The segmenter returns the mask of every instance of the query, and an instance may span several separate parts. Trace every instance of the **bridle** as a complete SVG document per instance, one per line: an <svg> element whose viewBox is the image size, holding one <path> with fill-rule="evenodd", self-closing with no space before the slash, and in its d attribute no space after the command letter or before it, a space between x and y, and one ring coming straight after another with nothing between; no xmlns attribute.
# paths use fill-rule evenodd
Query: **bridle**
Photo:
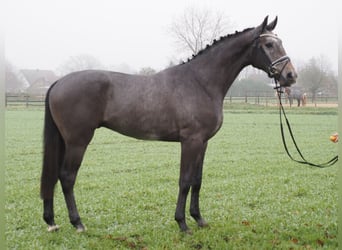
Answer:
<svg viewBox="0 0 342 250"><path fill-rule="evenodd" d="M338 156L333 157L330 161L321 164L317 164L307 161L304 157L296 142L289 122L286 115L281 99L282 89L278 81L277 77L279 78L287 64L290 62L290 58L286 55L283 56L273 61L269 60L269 59L264 49L262 49L264 56L270 61L270 65L267 67L268 71L267 72L270 78L273 78L275 82L275 86L274 88L277 92L277 94L279 101L280 128L283 145L286 152L290 159L298 163L304 164L316 167L323 168L331 166L335 164L338 160ZM282 117L284 117L291 139L301 159L301 160L295 159L290 153L287 146L286 142ZM262 34L257 38L266 37L270 37L274 38L279 39L276 35L272 34ZM278 71L276 65L283 63L283 65L280 71Z"/></svg>
<svg viewBox="0 0 342 250"><path fill-rule="evenodd" d="M273 61L270 60L267 55L264 49L260 50L262 51L264 55L270 62L269 66L267 68L267 73L270 78L272 78L276 79L276 77L279 77L288 63L290 62L290 58L286 55L283 56ZM263 37L270 37L280 40L280 38L273 34L265 34L267 33L259 35L258 39L262 38ZM283 66L279 72L276 66L282 63L283 63Z"/></svg>

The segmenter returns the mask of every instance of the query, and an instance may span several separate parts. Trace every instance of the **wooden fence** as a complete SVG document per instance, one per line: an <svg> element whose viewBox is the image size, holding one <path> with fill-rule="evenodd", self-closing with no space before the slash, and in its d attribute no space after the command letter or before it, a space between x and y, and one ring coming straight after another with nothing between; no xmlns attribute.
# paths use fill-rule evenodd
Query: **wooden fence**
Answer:
<svg viewBox="0 0 342 250"><path fill-rule="evenodd" d="M45 96L43 95L20 95L6 94L5 101L5 106L8 107L33 107L31 106L43 107L45 102Z"/></svg>
<svg viewBox="0 0 342 250"><path fill-rule="evenodd" d="M246 93L246 95L238 97L234 96L226 96L224 103L227 104L236 104L240 103L253 104L267 106L272 106L277 105L278 101L276 96L275 96L274 92L266 92L262 93ZM45 95L28 95L22 94L20 95L6 94L5 103L6 107L44 107L45 99ZM309 95L307 98L307 106L337 106L338 102L338 96L317 96L315 102L312 102L311 98ZM283 103L287 105L288 100L283 96ZM296 106L298 102L294 101L293 105Z"/></svg>

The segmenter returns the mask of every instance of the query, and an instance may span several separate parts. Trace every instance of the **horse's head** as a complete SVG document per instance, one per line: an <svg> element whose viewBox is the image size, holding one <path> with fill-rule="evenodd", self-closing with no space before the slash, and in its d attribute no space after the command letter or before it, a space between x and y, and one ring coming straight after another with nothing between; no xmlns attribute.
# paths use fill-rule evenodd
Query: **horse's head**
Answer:
<svg viewBox="0 0 342 250"><path fill-rule="evenodd" d="M277 23L277 16L274 21L268 24L268 17L266 17L261 25L255 28L254 39L252 48L252 53L251 64L255 67L260 69L266 72L271 78L275 78L280 84L280 86L289 86L296 82L297 75L296 71L293 66L282 45L282 41L277 35L272 32L275 27Z"/></svg>

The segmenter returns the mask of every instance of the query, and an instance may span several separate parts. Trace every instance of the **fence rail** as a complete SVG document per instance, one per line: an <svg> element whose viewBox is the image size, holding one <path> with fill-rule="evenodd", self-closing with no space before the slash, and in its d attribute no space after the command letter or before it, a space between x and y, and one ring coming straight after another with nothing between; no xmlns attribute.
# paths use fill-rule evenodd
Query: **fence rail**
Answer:
<svg viewBox="0 0 342 250"><path fill-rule="evenodd" d="M257 95L253 94L248 95L247 93L245 96L235 97L237 96L226 96L224 102L225 104L244 103L249 104L253 104L267 106L271 106L278 105L278 97L273 94L266 95L264 94ZM307 96L305 105L310 106L337 106L338 104L338 96L323 96L321 95L316 97L314 101L311 96ZM287 97L283 96L282 97L282 103L284 104L288 104L289 106L289 101ZM297 102L294 98L292 104L293 106L297 106ZM303 106L302 101L299 106Z"/></svg>
<svg viewBox="0 0 342 250"><path fill-rule="evenodd" d="M274 94L274 92L266 92L264 93L248 93L244 96L226 96L224 102L226 104L236 104L240 103L261 105L266 106L273 106L278 104L277 98ZM45 95L20 95L6 94L5 103L6 107L44 107L45 99ZM337 106L338 102L338 96L317 96L314 103L309 95L307 98L307 106L316 106L333 105ZM284 104L288 104L288 100L284 97L282 97L282 101ZM293 105L297 105L295 99Z"/></svg>
<svg viewBox="0 0 342 250"><path fill-rule="evenodd" d="M6 94L5 101L6 108L7 107L17 107L22 106L26 107L39 106L43 107L45 102L45 96L43 95L18 95Z"/></svg>

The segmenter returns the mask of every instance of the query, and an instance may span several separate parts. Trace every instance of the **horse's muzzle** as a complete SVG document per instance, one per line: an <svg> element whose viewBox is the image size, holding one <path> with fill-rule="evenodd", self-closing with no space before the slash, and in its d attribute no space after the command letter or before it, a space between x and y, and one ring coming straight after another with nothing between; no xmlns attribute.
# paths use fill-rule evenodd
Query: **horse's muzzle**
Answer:
<svg viewBox="0 0 342 250"><path fill-rule="evenodd" d="M285 66L281 72L280 76L279 74L279 79L278 79L280 86L284 86L285 87L290 86L296 82L298 76L295 69L294 68L291 62L288 62Z"/></svg>

